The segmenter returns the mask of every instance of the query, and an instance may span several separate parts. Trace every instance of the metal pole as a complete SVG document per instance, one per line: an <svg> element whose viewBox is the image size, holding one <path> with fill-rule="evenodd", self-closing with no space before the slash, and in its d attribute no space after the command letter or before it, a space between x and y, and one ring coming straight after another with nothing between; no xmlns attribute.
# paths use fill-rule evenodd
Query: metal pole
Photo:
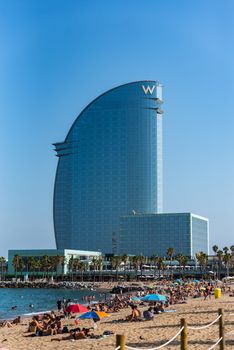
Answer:
<svg viewBox="0 0 234 350"><path fill-rule="evenodd" d="M182 318L181 321L181 328L184 327L184 328L181 333L181 350L187 350L188 348L187 330L187 323L186 319Z"/></svg>

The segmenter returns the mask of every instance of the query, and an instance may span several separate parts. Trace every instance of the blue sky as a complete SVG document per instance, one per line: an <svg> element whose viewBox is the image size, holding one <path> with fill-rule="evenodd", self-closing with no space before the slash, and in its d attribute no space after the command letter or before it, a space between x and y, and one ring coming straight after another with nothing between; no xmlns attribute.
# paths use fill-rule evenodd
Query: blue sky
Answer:
<svg viewBox="0 0 234 350"><path fill-rule="evenodd" d="M0 137L0 155L1 159L0 184L0 255L6 256L8 249L21 248L55 248L53 231L52 210L53 187L57 161L51 143L58 141L63 141L71 124L86 104L103 92L113 87L127 82L144 79L156 79L164 85L164 130L163 134L164 158L164 212L193 212L210 218L210 246L216 243L221 247L234 244L233 220L234 206L234 44L234 2L230 0L219 1L213 0L163 0L124 0L30 1L1 0L0 5L0 116L1 120Z"/></svg>

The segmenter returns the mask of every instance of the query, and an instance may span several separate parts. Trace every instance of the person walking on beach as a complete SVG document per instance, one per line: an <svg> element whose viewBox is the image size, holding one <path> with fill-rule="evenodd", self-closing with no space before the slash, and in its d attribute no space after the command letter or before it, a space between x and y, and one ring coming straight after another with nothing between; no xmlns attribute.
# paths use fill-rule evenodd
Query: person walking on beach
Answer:
<svg viewBox="0 0 234 350"><path fill-rule="evenodd" d="M60 313L62 306L62 302L59 298L57 301L57 308Z"/></svg>
<svg viewBox="0 0 234 350"><path fill-rule="evenodd" d="M208 283L208 286L207 284L206 289L204 293L204 300L208 299L207 298L208 296L210 300L211 298L211 293L212 287L210 283Z"/></svg>

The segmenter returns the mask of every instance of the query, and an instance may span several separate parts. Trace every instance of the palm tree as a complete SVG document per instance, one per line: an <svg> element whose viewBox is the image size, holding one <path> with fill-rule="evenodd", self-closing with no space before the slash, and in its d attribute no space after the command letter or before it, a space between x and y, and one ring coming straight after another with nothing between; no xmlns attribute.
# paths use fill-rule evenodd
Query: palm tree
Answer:
<svg viewBox="0 0 234 350"><path fill-rule="evenodd" d="M231 245L230 248L231 254L234 255L234 245Z"/></svg>
<svg viewBox="0 0 234 350"><path fill-rule="evenodd" d="M21 271L21 273L24 266L23 260L22 257L17 254L15 254L13 259L12 264L14 268L15 272L15 277L17 277L18 270L19 271Z"/></svg>
<svg viewBox="0 0 234 350"><path fill-rule="evenodd" d="M184 257L184 255L180 253L178 254L177 254L175 258L176 258L176 259L179 263L179 273L181 276L182 265Z"/></svg>
<svg viewBox="0 0 234 350"><path fill-rule="evenodd" d="M161 269L162 271L163 276L164 274L164 267L165 267L163 259L164 258L158 257L157 262L157 267L159 271L159 277L161 274Z"/></svg>
<svg viewBox="0 0 234 350"><path fill-rule="evenodd" d="M118 271L121 264L122 260L120 256L113 256L111 259L111 263L112 269L116 270L116 279L118 282Z"/></svg>
<svg viewBox="0 0 234 350"><path fill-rule="evenodd" d="M135 275L136 273L135 277L137 278L137 275L140 264L139 260L139 256L133 256L131 259L133 266L135 269Z"/></svg>
<svg viewBox="0 0 234 350"><path fill-rule="evenodd" d="M151 263L152 262L154 266L154 278L156 275L156 268L158 261L159 257L157 255L153 255L150 259Z"/></svg>
<svg viewBox="0 0 234 350"><path fill-rule="evenodd" d="M226 245L223 249L224 254L227 254L229 250L229 249Z"/></svg>
<svg viewBox="0 0 234 350"><path fill-rule="evenodd" d="M172 266L171 267L172 263L172 258L175 252L175 249L171 247L169 247L166 252L170 260L171 277L172 279L173 275Z"/></svg>
<svg viewBox="0 0 234 350"><path fill-rule="evenodd" d="M223 257L223 259L226 269L226 276L229 276L229 270L232 265L232 256L233 258L232 254L228 253L225 253Z"/></svg>
<svg viewBox="0 0 234 350"><path fill-rule="evenodd" d="M52 271L52 275L53 273L54 271L55 273L56 278L58 275L58 271L60 263L60 260L61 256L59 255L58 255L51 257L50 261L51 260L50 268Z"/></svg>
<svg viewBox="0 0 234 350"><path fill-rule="evenodd" d="M6 263L6 259L4 257L0 257L0 261L1 271L1 280L2 280L5 270Z"/></svg>
<svg viewBox="0 0 234 350"><path fill-rule="evenodd" d="M74 255L72 255L69 260L68 265L68 270L70 274L71 272L71 279L73 282L73 276L74 264L74 260L75 260L73 256Z"/></svg>
<svg viewBox="0 0 234 350"><path fill-rule="evenodd" d="M217 252L219 249L220 248L216 245L215 244L212 248L212 249L216 256L217 256ZM215 264L216 273L218 273L218 269L216 261Z"/></svg>
<svg viewBox="0 0 234 350"><path fill-rule="evenodd" d="M223 252L222 250L218 250L216 253L216 254L218 258L218 276L220 277L218 277L220 280L221 266L222 266Z"/></svg>
<svg viewBox="0 0 234 350"><path fill-rule="evenodd" d="M35 264L36 262L34 257L33 256L29 256L27 259L27 270L29 273L30 275L30 272L33 272L35 268Z"/></svg>
<svg viewBox="0 0 234 350"><path fill-rule="evenodd" d="M183 254L181 261L181 263L184 270L186 266L188 261L188 257L184 255Z"/></svg>
<svg viewBox="0 0 234 350"><path fill-rule="evenodd" d="M196 253L196 257L198 261L200 266L201 271L202 275L206 269L208 261L208 257L206 253L205 255L205 253L201 251L201 252Z"/></svg>
<svg viewBox="0 0 234 350"><path fill-rule="evenodd" d="M63 255L64 256L60 256L60 262L62 269L62 280L64 277L64 269L67 262L67 260L65 256Z"/></svg>
<svg viewBox="0 0 234 350"><path fill-rule="evenodd" d="M53 261L52 260L48 255L44 255L41 260L41 267L44 272L45 272L45 276L49 277L48 276L49 272L49 269L51 269L53 265Z"/></svg>
<svg viewBox="0 0 234 350"><path fill-rule="evenodd" d="M80 264L81 262L79 258L75 258L73 264L76 275L76 280L77 278L77 270L78 272L80 268Z"/></svg>
<svg viewBox="0 0 234 350"><path fill-rule="evenodd" d="M79 263L79 268L78 266L80 273L81 271L81 280L83 283L83 274L86 270L87 268L87 264L86 266L85 262L81 261Z"/></svg>
<svg viewBox="0 0 234 350"><path fill-rule="evenodd" d="M146 257L142 256L144 255L140 255L136 258L138 258L140 270L141 272L141 277L142 279L143 272L143 268L146 261Z"/></svg>
<svg viewBox="0 0 234 350"><path fill-rule="evenodd" d="M42 271L42 263L40 257L39 259L35 259L35 263L34 268L36 272L37 270L37 274Z"/></svg>

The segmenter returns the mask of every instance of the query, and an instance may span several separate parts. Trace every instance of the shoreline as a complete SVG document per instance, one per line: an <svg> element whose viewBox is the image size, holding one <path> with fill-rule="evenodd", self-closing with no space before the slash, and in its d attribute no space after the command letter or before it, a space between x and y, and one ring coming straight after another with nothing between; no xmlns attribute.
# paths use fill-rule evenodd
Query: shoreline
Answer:
<svg viewBox="0 0 234 350"><path fill-rule="evenodd" d="M0 289L1 300L0 303L0 320L1 322L13 320L19 316L22 318L28 317L28 314L43 314L45 309L46 311L56 310L56 300L65 298L66 299L72 299L74 302L89 305L89 301L83 298L90 296L96 298L90 300L91 304L97 303L101 300L105 301L105 298L108 296L112 286L102 285L91 288L68 288L70 289L55 288L51 289L47 288L22 288ZM12 297L8 299L9 292ZM17 307L15 309L11 308L15 306ZM29 308L32 303L33 307Z"/></svg>

